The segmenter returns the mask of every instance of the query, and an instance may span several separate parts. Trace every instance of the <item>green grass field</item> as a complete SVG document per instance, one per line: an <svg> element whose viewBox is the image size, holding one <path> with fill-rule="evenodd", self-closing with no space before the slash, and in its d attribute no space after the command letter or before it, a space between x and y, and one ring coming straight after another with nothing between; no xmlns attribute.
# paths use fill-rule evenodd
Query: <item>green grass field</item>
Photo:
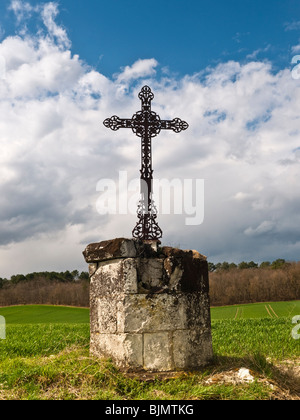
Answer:
<svg viewBox="0 0 300 420"><path fill-rule="evenodd" d="M5 317L7 326L15 324L21 325L26 324L60 324L64 323L71 324L85 324L89 323L89 308L83 308L65 307L57 306L29 305L27 306L17 306L0 308L0 315Z"/></svg>
<svg viewBox="0 0 300 420"><path fill-rule="evenodd" d="M30 305L26 306L19 306L0 308L0 315L4 316L8 325L16 324L20 325L25 324L33 324L52 323L59 324L63 323L74 324L85 324L89 323L89 308L83 308L67 307L55 306ZM300 315L300 301L292 301L288 302L276 302L260 303L237 305L221 307L215 307L211 308L211 316L212 320L262 319L291 318L296 315Z"/></svg>
<svg viewBox="0 0 300 420"><path fill-rule="evenodd" d="M300 301L292 301L288 302L277 302L259 303L238 305L223 307L219 307L211 308L211 316L213 320L234 319L262 319L266 318L270 319L283 318L291 318L296 315L300 315Z"/></svg>
<svg viewBox="0 0 300 420"><path fill-rule="evenodd" d="M211 309L214 358L213 364L202 371L188 374L177 374L171 379L165 380L157 378L147 382L129 377L117 370L109 360L100 360L89 355L89 309L47 306L25 306L0 308L0 315L6 318L6 340L0 340L0 399L104 399L108 400L129 399L136 400L171 399L272 399L284 397L300 398L300 382L289 374L284 373L277 367L286 361L290 363L299 363L300 353L300 340L292 339L292 317L300 314L300 302L291 302L265 303L217 308ZM247 384L237 384L217 382L209 385L205 382L213 375L233 372L242 367L249 368L255 377L255 382Z"/></svg>

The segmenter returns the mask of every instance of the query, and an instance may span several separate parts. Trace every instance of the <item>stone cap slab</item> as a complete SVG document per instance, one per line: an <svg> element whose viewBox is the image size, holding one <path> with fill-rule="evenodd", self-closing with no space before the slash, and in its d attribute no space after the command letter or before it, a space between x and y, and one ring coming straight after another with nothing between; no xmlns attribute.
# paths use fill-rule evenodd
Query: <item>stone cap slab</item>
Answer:
<svg viewBox="0 0 300 420"><path fill-rule="evenodd" d="M166 246L161 248L160 253L161 254L165 257L185 258L187 257L194 258L207 261L207 257L199 253L198 251L194 250L182 250L177 248L169 247Z"/></svg>
<svg viewBox="0 0 300 420"><path fill-rule="evenodd" d="M120 238L115 238L117 239L108 240L97 243L89 244L83 252L84 258L87 263L94 263L113 259L126 258L130 258L143 257L148 258L157 256L157 254L153 248L152 249L151 243L144 243L140 241L132 239Z"/></svg>
<svg viewBox="0 0 300 420"><path fill-rule="evenodd" d="M83 252L83 255L87 263L95 263L103 261L124 258L168 258L172 257L176 258L188 258L206 261L207 257L194 250L182 250L177 248L167 247L159 247L160 241L145 241L133 239L121 238L115 238L117 239L108 240L97 243L89 244Z"/></svg>

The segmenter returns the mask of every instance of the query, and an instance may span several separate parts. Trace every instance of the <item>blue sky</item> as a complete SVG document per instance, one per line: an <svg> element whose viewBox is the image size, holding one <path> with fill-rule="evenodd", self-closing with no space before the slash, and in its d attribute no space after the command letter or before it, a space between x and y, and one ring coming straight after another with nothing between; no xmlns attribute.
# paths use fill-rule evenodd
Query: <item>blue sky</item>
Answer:
<svg viewBox="0 0 300 420"><path fill-rule="evenodd" d="M247 61L254 54L261 59L271 59L275 69L289 66L292 55L292 47L297 44L300 36L300 3L296 0L267 0L262 2L258 0L218 0L214 1L204 0L156 0L149 2L137 0L60 0L57 22L66 28L68 35L72 42L72 51L107 76L111 76L122 67L134 62L138 59L154 58L159 62L160 66L180 75L196 73L210 65L229 60ZM1 25L7 35L15 33L18 29L12 11L7 11L11 0L2 0L0 8L2 18ZM27 25L33 30L41 24L40 19L32 19ZM38 1L30 1L31 5L44 4Z"/></svg>
<svg viewBox="0 0 300 420"><path fill-rule="evenodd" d="M272 46L273 51L264 56L271 57L282 65L281 57L288 58L289 49L295 40L295 34L285 31L284 24L293 21L300 11L300 3L295 1L284 2L273 0L263 2L250 0L210 1L156 0L151 2L132 0L110 1L80 1L62 1L61 6L62 11L61 18L69 30L73 44L73 48L90 63L97 66L106 75L111 75L121 67L140 58L156 58L162 67L169 67L171 71L183 74L190 74L221 61L231 59L246 59L247 54Z"/></svg>
<svg viewBox="0 0 300 420"><path fill-rule="evenodd" d="M162 132L153 143L153 164L155 179L204 180L204 222L198 225L186 225L186 214L159 214L159 223L164 233L162 244L197 250L206 255L210 261L272 261L278 258L300 261L300 191L298 186L300 175L300 78L296 65L300 60L300 1L236 1L162 0L149 2L133 0L68 0L39 2L32 0L1 0L0 7L0 196L0 277L43 270L87 269L81 253L88 243L124 236L129 238L136 221L136 214L99 214L99 180L108 179L119 182L119 171L127 171L129 180L139 176L140 144L130 130L109 131L102 125L103 120L115 114L130 118L140 107L138 92L147 83L154 92L153 109L164 119L181 118L189 123L189 129L181 134ZM124 199L124 191L119 188L120 199Z"/></svg>

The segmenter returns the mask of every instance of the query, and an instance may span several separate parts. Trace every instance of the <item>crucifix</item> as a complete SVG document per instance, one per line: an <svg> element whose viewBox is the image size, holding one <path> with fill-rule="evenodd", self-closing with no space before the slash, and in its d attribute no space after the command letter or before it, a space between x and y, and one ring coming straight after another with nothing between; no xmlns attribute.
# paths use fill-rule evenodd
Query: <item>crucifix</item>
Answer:
<svg viewBox="0 0 300 420"><path fill-rule="evenodd" d="M141 110L134 114L131 119L122 119L117 116L112 116L111 118L107 118L104 122L105 127L109 128L115 131L121 128L131 128L136 135L141 138L141 199L138 205L137 216L138 214L138 221L132 233L133 237L137 239L148 240L159 240L162 236L162 231L157 222L157 211L152 198L152 183L153 179L152 160L152 150L151 139L159 134L162 129L169 130L173 130L176 134L188 128L188 124L177 117L172 120L161 120L159 116L151 110L151 105L154 95L149 86L144 86L138 96L141 101Z"/></svg>

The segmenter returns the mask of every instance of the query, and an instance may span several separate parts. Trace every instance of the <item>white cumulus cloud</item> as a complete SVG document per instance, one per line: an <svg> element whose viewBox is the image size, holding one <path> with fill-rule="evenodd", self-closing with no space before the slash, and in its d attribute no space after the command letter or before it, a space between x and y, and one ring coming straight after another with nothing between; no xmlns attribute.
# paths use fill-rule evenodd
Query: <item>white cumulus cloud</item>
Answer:
<svg viewBox="0 0 300 420"><path fill-rule="evenodd" d="M42 8L42 15L43 21L45 25L48 30L49 35L55 38L57 43L62 46L68 48L72 45L69 39L65 29L60 26L56 24L55 19L59 12L57 3L51 2L45 4Z"/></svg>
<svg viewBox="0 0 300 420"><path fill-rule="evenodd" d="M156 72L154 68L158 66L158 62L153 58L151 59L140 59L130 66L126 66L122 71L122 72L116 75L116 79L117 83L124 83L141 78L152 76L154 76Z"/></svg>

